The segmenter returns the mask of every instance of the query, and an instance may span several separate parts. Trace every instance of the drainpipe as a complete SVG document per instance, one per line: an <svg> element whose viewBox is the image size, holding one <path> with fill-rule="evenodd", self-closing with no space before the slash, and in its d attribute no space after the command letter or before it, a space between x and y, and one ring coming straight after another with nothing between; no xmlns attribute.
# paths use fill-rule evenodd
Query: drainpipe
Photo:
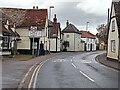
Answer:
<svg viewBox="0 0 120 90"><path fill-rule="evenodd" d="M118 62L120 62L120 34L119 36L119 42L118 46L119 44L118 56Z"/></svg>
<svg viewBox="0 0 120 90"><path fill-rule="evenodd" d="M74 34L74 52L75 50L75 32Z"/></svg>

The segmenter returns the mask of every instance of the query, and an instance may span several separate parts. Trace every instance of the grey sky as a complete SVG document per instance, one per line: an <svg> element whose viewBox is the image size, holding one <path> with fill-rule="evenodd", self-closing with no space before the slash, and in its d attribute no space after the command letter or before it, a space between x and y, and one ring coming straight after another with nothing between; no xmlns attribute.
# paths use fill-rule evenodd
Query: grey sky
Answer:
<svg viewBox="0 0 120 90"><path fill-rule="evenodd" d="M52 15L51 20L55 12L57 14L58 22L62 23L61 24L62 29L64 28L67 20L69 20L69 22L73 24L80 30L85 30L86 26L86 22L90 21L89 26L89 31L95 34L97 31L96 32L96 27L99 25L107 22L107 9L111 7L111 4L112 0L58 0L60 1L56 0L1 0L0 2L0 6L3 7L24 8L32 8L34 6L39 6L39 8L50 8L48 7L52 5L56 8L52 9L51 17Z"/></svg>

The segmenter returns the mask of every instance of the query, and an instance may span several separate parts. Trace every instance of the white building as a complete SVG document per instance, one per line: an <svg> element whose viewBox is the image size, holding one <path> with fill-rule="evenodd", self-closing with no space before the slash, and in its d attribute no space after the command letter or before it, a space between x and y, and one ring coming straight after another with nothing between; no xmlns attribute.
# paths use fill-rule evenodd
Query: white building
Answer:
<svg viewBox="0 0 120 90"><path fill-rule="evenodd" d="M68 41L68 44L67 51L84 51L83 46L84 48L84 42L82 42L81 37L81 35L79 31L73 24L69 24L69 23L67 20L66 26L63 30L62 33L64 34L63 37L63 41Z"/></svg>
<svg viewBox="0 0 120 90"><path fill-rule="evenodd" d="M110 21L109 25L108 38L108 47L107 54L107 58L115 60L119 60L120 62L120 1L118 2L112 2L111 10Z"/></svg>
<svg viewBox="0 0 120 90"><path fill-rule="evenodd" d="M81 38L84 42L85 40L85 44L84 49L86 51L95 51L96 49L96 36L91 33L88 31L80 31L81 35Z"/></svg>
<svg viewBox="0 0 120 90"><path fill-rule="evenodd" d="M50 32L49 36L50 38L50 51L53 52L60 52L61 50L61 32L60 23L57 22L56 14L55 13L53 20L53 22L49 21L50 28L49 26Z"/></svg>

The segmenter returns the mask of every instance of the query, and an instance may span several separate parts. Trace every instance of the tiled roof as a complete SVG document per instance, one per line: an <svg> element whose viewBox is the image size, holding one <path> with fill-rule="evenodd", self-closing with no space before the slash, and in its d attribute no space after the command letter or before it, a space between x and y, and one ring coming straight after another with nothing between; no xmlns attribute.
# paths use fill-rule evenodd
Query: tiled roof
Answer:
<svg viewBox="0 0 120 90"><path fill-rule="evenodd" d="M80 31L81 35L81 38L90 38L95 39L97 37L88 31Z"/></svg>
<svg viewBox="0 0 120 90"><path fill-rule="evenodd" d="M12 24L15 23L16 23L16 26L19 27L25 27L32 26L41 25L42 28L45 28L46 21L47 15L47 9L26 9L12 8L2 8L2 11L12 20Z"/></svg>
<svg viewBox="0 0 120 90"><path fill-rule="evenodd" d="M76 33L80 34L79 30L72 24L70 24L66 26L62 31L64 33Z"/></svg>
<svg viewBox="0 0 120 90"><path fill-rule="evenodd" d="M116 17L118 26L119 30L119 34L120 32L120 1L118 2L113 2L115 10L115 11L117 18Z"/></svg>

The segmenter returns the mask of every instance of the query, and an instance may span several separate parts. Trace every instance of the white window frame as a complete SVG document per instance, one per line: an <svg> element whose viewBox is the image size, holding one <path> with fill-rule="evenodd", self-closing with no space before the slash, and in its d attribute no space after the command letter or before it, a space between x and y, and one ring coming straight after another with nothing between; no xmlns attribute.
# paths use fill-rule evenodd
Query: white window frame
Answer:
<svg viewBox="0 0 120 90"><path fill-rule="evenodd" d="M116 31L115 30L115 20L112 20L112 32Z"/></svg>
<svg viewBox="0 0 120 90"><path fill-rule="evenodd" d="M115 40L111 40L111 52L115 53L116 51L116 49Z"/></svg>

